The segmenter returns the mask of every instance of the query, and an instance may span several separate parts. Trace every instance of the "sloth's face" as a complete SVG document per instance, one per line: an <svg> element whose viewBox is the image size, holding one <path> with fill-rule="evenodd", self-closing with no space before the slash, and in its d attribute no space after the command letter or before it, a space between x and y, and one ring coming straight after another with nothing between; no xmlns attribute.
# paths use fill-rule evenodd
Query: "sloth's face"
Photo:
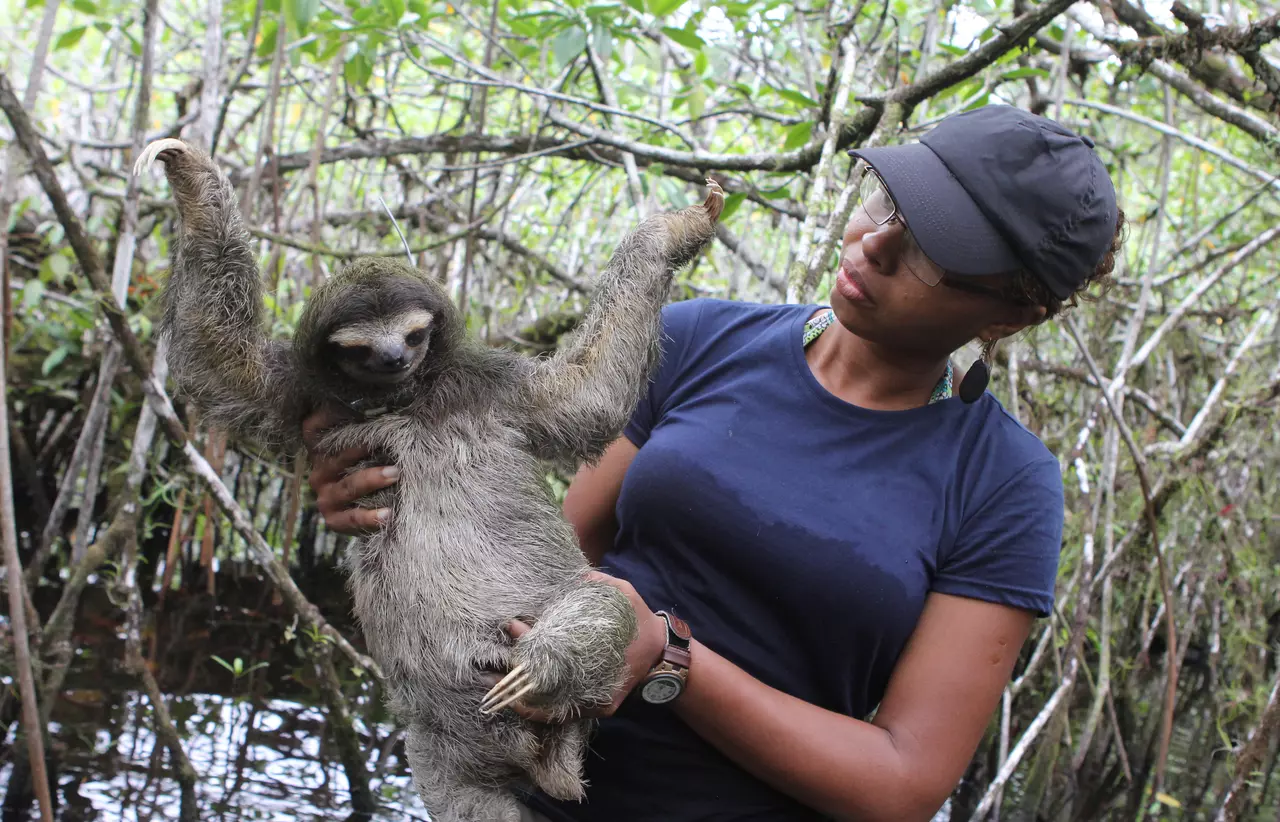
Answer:
<svg viewBox="0 0 1280 822"><path fill-rule="evenodd" d="M384 386L399 383L409 378L421 363L429 348L433 314L427 310L416 309L383 319L363 321L342 326L330 333L327 339L341 373L361 383Z"/></svg>

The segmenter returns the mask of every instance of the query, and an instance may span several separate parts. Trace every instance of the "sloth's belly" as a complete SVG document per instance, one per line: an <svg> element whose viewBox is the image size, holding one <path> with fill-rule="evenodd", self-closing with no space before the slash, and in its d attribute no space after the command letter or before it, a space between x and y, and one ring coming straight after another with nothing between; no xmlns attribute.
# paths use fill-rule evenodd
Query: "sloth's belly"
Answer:
<svg viewBox="0 0 1280 822"><path fill-rule="evenodd" d="M480 624L522 613L535 614L581 575L587 566L571 526L566 522L547 485L543 464L521 449L517 434L496 424L485 424L483 420L460 418L421 431L412 441L388 442L402 476L396 484L392 526L366 543L355 565L359 576L378 580L401 617L435 612L437 618Z"/></svg>

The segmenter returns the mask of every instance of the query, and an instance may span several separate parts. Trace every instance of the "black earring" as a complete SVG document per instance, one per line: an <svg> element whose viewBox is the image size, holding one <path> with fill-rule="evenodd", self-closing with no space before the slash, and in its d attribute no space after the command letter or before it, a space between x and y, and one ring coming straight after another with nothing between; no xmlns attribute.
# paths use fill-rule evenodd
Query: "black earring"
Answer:
<svg viewBox="0 0 1280 822"><path fill-rule="evenodd" d="M961 400L967 404L971 404L981 397L988 386L990 374L990 365L996 343L994 340L983 341L980 358L974 362L966 373L960 384L958 393Z"/></svg>

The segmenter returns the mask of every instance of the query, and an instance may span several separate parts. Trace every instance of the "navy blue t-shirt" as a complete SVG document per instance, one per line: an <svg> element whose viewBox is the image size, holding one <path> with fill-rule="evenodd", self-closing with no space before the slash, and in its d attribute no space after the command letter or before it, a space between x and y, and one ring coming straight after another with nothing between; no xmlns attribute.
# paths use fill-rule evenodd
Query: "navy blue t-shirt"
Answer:
<svg viewBox="0 0 1280 822"><path fill-rule="evenodd" d="M697 639L765 683L821 707L862 719L875 709L931 590L1008 604L1046 616L1051 609L1063 526L1063 492L1060 465L1039 439L1015 421L989 392L971 406L956 397L908 411L873 411L854 406L830 394L811 373L802 344L803 323L821 306L754 304L700 298L666 306L663 362L624 434L640 448L626 475L617 506L618 536L601 569L632 583L652 610L669 609L687 621ZM805 820L822 818L741 769L664 708L646 705L634 694L613 717L601 721L586 761L587 797L583 803L529 802L554 820L697 822L716 820Z"/></svg>

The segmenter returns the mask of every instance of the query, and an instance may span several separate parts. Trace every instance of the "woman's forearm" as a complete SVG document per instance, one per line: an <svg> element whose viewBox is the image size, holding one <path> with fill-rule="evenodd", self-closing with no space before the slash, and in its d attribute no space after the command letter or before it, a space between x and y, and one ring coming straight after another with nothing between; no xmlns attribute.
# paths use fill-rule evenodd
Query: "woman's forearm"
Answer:
<svg viewBox="0 0 1280 822"><path fill-rule="evenodd" d="M909 756L886 729L812 705L766 685L694 639L688 687L672 708L693 730L750 773L807 806L840 820L929 820L945 798L926 797L911 776Z"/></svg>

